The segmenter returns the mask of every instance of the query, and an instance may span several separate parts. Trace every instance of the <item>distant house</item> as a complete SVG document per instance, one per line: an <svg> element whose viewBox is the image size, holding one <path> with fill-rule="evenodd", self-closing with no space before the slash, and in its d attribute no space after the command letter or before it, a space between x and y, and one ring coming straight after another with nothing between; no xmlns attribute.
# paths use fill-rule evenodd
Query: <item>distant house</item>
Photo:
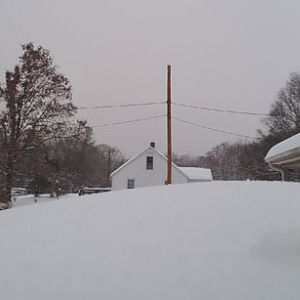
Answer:
<svg viewBox="0 0 300 300"><path fill-rule="evenodd" d="M278 171L282 173L282 180L283 178L283 170L286 169L296 170L300 170L300 133L299 133L277 144L270 149L265 157L265 161L270 165L271 169Z"/></svg>
<svg viewBox="0 0 300 300"><path fill-rule="evenodd" d="M165 156L155 149L155 144L151 142L150 146L129 160L117 169L111 174L112 186L112 190L129 189L140 187L160 185L164 185L167 177L167 159ZM172 163L172 183L176 184L181 183L208 181L212 181L212 174L210 169L197 168L191 167L179 167Z"/></svg>

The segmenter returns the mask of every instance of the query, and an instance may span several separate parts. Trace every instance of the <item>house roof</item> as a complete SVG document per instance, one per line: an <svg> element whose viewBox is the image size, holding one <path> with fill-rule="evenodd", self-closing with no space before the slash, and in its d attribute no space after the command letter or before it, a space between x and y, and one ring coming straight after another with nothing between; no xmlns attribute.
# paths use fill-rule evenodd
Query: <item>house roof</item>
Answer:
<svg viewBox="0 0 300 300"><path fill-rule="evenodd" d="M113 176L125 167L135 160L145 152L149 149L151 148L149 147L148 147L142 151L134 156L130 159L128 160L118 168L111 173L110 176L111 177Z"/></svg>
<svg viewBox="0 0 300 300"><path fill-rule="evenodd" d="M267 154L265 158L266 161L274 166L289 168L294 169L299 169L300 167L300 133L299 133L279 143L271 148Z"/></svg>
<svg viewBox="0 0 300 300"><path fill-rule="evenodd" d="M270 149L267 154L265 158L266 161L270 161L283 156L288 153L287 152L300 150L300 133L297 134L277 144Z"/></svg>
<svg viewBox="0 0 300 300"><path fill-rule="evenodd" d="M212 180L211 170L209 169L198 168L188 167L179 167L175 164L172 161L172 166L175 168L186 177L190 180ZM128 165L134 161L143 154L150 149L155 152L165 160L167 161L167 158L155 148L150 146L145 149L130 159L113 172L112 172L110 176L112 177L113 176Z"/></svg>
<svg viewBox="0 0 300 300"><path fill-rule="evenodd" d="M178 167L182 172L186 174L187 177L191 180L213 180L211 171L210 169L194 167Z"/></svg>

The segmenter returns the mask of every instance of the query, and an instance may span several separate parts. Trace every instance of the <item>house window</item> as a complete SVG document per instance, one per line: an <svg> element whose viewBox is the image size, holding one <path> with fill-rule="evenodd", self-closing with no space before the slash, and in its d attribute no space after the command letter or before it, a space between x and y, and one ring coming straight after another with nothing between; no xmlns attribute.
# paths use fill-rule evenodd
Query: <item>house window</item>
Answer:
<svg viewBox="0 0 300 300"><path fill-rule="evenodd" d="M134 189L135 185L135 180L133 179L128 179L127 182L127 189Z"/></svg>
<svg viewBox="0 0 300 300"><path fill-rule="evenodd" d="M153 156L147 156L146 161L146 169L149 170L153 170Z"/></svg>

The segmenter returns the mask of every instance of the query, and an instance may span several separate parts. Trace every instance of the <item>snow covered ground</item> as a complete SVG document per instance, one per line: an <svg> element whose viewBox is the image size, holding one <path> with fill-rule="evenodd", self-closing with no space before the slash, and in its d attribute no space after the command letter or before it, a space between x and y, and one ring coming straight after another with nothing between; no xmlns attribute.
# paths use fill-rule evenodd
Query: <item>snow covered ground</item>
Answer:
<svg viewBox="0 0 300 300"><path fill-rule="evenodd" d="M75 299L147 299L180 299L253 300L300 299L300 184L295 183L265 182L209 182L147 188L98 194L81 197L75 195L41 203L17 207L0 212L0 298L6 300Z"/></svg>
<svg viewBox="0 0 300 300"><path fill-rule="evenodd" d="M60 198L58 200L55 196L53 197L52 197L48 194L44 194L40 195L37 199L37 203L35 202L35 198L33 194L29 194L25 195L17 196L13 197L13 204L14 208L17 207L34 204L38 204L50 201L55 201L63 199L66 199L66 197L73 197L77 195L73 194L69 194L62 196L58 197Z"/></svg>

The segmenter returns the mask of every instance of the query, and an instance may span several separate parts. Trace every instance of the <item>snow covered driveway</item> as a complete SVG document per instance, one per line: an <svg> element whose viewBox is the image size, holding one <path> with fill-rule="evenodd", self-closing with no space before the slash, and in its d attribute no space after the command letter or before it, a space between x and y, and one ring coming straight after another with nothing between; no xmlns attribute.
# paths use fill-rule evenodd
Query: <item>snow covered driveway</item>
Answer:
<svg viewBox="0 0 300 300"><path fill-rule="evenodd" d="M38 204L19 207L0 212L0 299L6 300L77 299L154 299L180 299L253 300L300 299L300 184L275 182L211 182L147 188L99 194L81 197L75 196Z"/></svg>

